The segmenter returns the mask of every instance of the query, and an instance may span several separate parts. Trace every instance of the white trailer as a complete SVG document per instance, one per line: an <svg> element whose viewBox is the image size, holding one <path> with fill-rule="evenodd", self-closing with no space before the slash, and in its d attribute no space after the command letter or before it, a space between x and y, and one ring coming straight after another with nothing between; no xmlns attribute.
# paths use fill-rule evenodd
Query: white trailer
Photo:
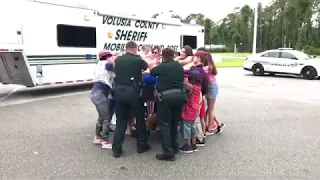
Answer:
<svg viewBox="0 0 320 180"><path fill-rule="evenodd" d="M112 51L119 51L124 50L125 43L131 40L136 42L139 46L146 45L152 46L159 45L161 48L170 47L178 51L183 45L189 45L194 49L204 46L204 27L196 25L189 25L183 24L178 20L173 18L162 21L159 19L147 19L134 16L129 16L114 14L109 14L99 10L68 5L66 4L54 4L47 1L29 0L22 0L19 5L14 4L0 7L0 78L3 84L18 84L30 87L45 85L68 84L89 82L94 80L94 68L97 61L97 55L100 50L105 49Z"/></svg>

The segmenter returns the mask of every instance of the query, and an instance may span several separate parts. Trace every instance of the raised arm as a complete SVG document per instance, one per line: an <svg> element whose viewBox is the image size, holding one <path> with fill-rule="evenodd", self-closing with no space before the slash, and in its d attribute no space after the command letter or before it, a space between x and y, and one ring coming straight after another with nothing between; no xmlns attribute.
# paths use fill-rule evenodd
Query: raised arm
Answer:
<svg viewBox="0 0 320 180"><path fill-rule="evenodd" d="M140 67L142 71L146 71L144 70L148 69L148 63L139 56L140 57L137 57L140 63Z"/></svg>
<svg viewBox="0 0 320 180"><path fill-rule="evenodd" d="M185 80L184 82L184 86L186 89L188 93L188 97L189 96L192 94L193 90L193 85L192 84L187 81L189 80Z"/></svg>
<svg viewBox="0 0 320 180"><path fill-rule="evenodd" d="M115 56L113 56L109 58L107 63L105 64L105 68L106 70L113 71L114 69L114 64L115 60L120 56L113 55Z"/></svg>
<svg viewBox="0 0 320 180"><path fill-rule="evenodd" d="M192 56L188 56L188 57L182 60L178 60L179 63L183 66L184 66L192 62L193 61L193 57Z"/></svg>
<svg viewBox="0 0 320 180"><path fill-rule="evenodd" d="M150 74L154 76L159 76L160 70L161 72L162 65L158 65L160 66L157 66L153 68L150 70Z"/></svg>

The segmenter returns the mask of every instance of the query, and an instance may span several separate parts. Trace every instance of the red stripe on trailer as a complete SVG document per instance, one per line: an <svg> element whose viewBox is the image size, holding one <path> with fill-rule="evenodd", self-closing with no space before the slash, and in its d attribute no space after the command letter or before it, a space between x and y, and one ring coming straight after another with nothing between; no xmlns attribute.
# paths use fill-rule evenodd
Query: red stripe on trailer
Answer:
<svg viewBox="0 0 320 180"><path fill-rule="evenodd" d="M0 52L5 52L9 51L9 49L0 49Z"/></svg>
<svg viewBox="0 0 320 180"><path fill-rule="evenodd" d="M91 82L95 80L93 79L89 79L85 80L79 80L73 81L59 82L50 83L36 84L36 86L52 85L65 84L76 83L87 82Z"/></svg>
<svg viewBox="0 0 320 180"><path fill-rule="evenodd" d="M22 49L14 49L14 51L18 52L22 52L24 50Z"/></svg>

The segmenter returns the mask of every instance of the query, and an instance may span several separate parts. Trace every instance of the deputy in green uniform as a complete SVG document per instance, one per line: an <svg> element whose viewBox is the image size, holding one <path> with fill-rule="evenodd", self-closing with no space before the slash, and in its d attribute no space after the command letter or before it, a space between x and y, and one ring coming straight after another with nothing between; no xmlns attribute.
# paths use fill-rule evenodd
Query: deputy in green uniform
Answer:
<svg viewBox="0 0 320 180"><path fill-rule="evenodd" d="M186 93L183 86L184 78L184 70L182 66L177 62L173 60L174 56L174 50L167 48L162 51L163 63L153 68L150 72L151 75L158 77L158 84L157 89L159 96L159 101L157 105L157 117L158 125L160 129L162 140L162 149L163 153L155 155L157 160L175 161L175 155L178 151L178 144L177 140L178 132L178 123L181 119L182 108L186 102Z"/></svg>
<svg viewBox="0 0 320 180"><path fill-rule="evenodd" d="M122 146L125 137L125 133L129 119L129 115L133 112L136 120L137 138L137 149L138 153L142 153L150 150L150 146L147 141L148 135L147 137L146 124L144 118L144 111L143 102L140 96L140 86L142 79L142 71L147 69L148 65L140 56L137 56L137 44L131 41L126 44L126 54L123 55L117 58L115 61L114 69L116 77L115 102L116 106L116 115L117 119L115 132L114 135L113 147L112 148L114 157L120 157L122 153Z"/></svg>

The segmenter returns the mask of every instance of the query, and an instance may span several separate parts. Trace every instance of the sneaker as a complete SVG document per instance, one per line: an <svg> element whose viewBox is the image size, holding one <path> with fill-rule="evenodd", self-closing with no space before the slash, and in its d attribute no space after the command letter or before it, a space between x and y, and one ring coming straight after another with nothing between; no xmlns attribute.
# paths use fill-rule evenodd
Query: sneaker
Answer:
<svg viewBox="0 0 320 180"><path fill-rule="evenodd" d="M205 146L205 141L204 137L202 141L201 142L198 138L196 141L196 145L197 147L201 147Z"/></svg>
<svg viewBox="0 0 320 180"><path fill-rule="evenodd" d="M215 124L214 123L211 129L213 131L217 129L217 125Z"/></svg>
<svg viewBox="0 0 320 180"><path fill-rule="evenodd" d="M198 150L198 148L196 144L195 144L191 146L193 147L192 148L193 152L197 152Z"/></svg>
<svg viewBox="0 0 320 180"><path fill-rule="evenodd" d="M185 145L179 149L180 152L185 153L192 153L193 151L192 146L189 145Z"/></svg>
<svg viewBox="0 0 320 180"><path fill-rule="evenodd" d="M104 141L100 144L102 144L102 149L112 149L112 143L111 143L108 141Z"/></svg>
<svg viewBox="0 0 320 180"><path fill-rule="evenodd" d="M125 133L127 135L131 135L131 131L127 129Z"/></svg>
<svg viewBox="0 0 320 180"><path fill-rule="evenodd" d="M102 139L100 137L96 136L95 136L93 140L93 143L96 144L101 144L102 143Z"/></svg>
<svg viewBox="0 0 320 180"><path fill-rule="evenodd" d="M220 126L218 126L216 133L217 134L221 133L223 130L225 126L226 125L222 123Z"/></svg>
<svg viewBox="0 0 320 180"><path fill-rule="evenodd" d="M206 132L206 136L209 136L214 134L214 130L207 130Z"/></svg>

